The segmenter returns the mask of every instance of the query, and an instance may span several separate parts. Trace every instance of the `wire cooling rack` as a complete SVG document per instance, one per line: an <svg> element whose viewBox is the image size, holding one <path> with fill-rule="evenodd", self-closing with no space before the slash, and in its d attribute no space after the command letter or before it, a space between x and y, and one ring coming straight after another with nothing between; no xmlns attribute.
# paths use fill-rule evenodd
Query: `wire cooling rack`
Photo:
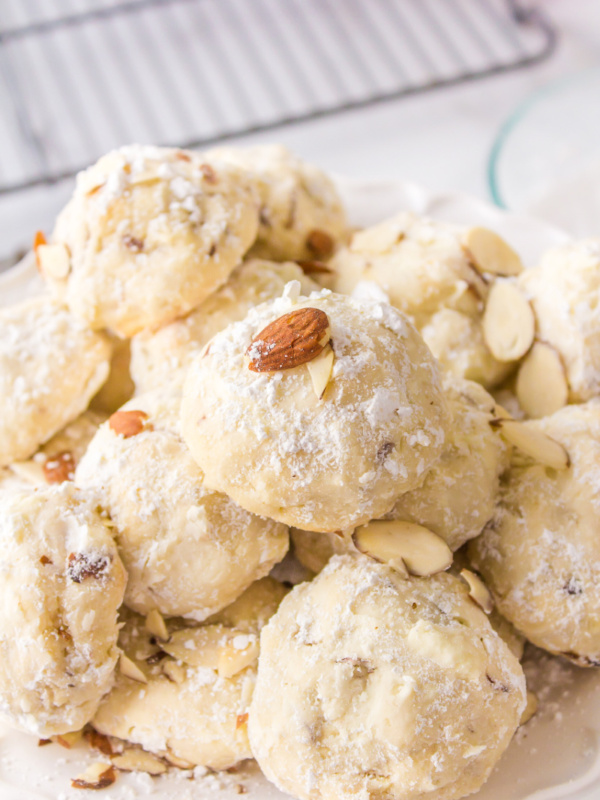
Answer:
<svg viewBox="0 0 600 800"><path fill-rule="evenodd" d="M95 160L103 152L127 142L136 141L197 147L240 134L264 130L529 65L549 55L554 45L554 30L538 12L526 11L512 0L120 0L1 0L0 13L0 194L59 181Z"/></svg>

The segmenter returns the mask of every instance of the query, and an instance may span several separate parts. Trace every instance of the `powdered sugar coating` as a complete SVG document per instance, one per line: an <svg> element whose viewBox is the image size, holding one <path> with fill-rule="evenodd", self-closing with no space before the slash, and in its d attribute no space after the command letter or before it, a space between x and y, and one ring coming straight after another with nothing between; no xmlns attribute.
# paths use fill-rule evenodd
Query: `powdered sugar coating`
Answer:
<svg viewBox="0 0 600 800"><path fill-rule="evenodd" d="M580 406L569 406L541 420L524 423L549 435L565 447L571 460L569 469L556 471L537 464L514 464L501 490L499 505L495 516L482 535L469 546L469 556L492 591L499 611L537 646L566 656L582 666L600 665L600 544L597 521L600 505L600 482L598 472L600 460L600 404L595 400Z"/></svg>
<svg viewBox="0 0 600 800"><path fill-rule="evenodd" d="M115 687L102 703L92 723L100 732L139 744L146 750L171 755L195 765L200 765L215 769L225 769L251 756L246 721L256 676L256 662L231 677L219 677L216 671L208 667L183 665L179 661L181 681L168 680L164 665L176 663L170 656L156 659L161 652L144 626L144 619L130 612L123 615L125 625L118 643L148 678L148 683L143 685L118 674ZM256 638L260 630L274 612L285 593L283 586L270 578L265 578L251 586L239 599L220 614L208 620L207 624L220 624L239 632L239 636ZM168 624L169 633L186 628L182 620L170 620Z"/></svg>
<svg viewBox="0 0 600 800"><path fill-rule="evenodd" d="M14 727L42 736L78 730L91 719L102 697L112 686L114 668L118 657L117 640L117 610L123 599L126 574L109 531L96 510L91 497L68 483L41 491L0 495L0 703L0 715Z"/></svg>
<svg viewBox="0 0 600 800"><path fill-rule="evenodd" d="M111 429L110 421L101 426L76 471L76 482L95 492L112 519L119 551L129 574L125 602L133 610L145 614L156 608L166 616L181 616L200 621L231 603L254 581L268 574L271 568L284 557L288 547L288 533L284 525L249 514L224 495L203 487L203 476L178 431L179 396L158 391L132 400L121 410L140 410L148 415L143 431L126 439Z"/></svg>
<svg viewBox="0 0 600 800"><path fill-rule="evenodd" d="M567 470L556 471L537 464L513 465L502 488L497 513L482 535L469 546L469 556L492 591L499 611L534 644L551 652L563 654L583 666L600 665L600 545L597 522L600 506L600 403L592 401L582 406L569 406L542 420L524 423L551 436L566 448L572 464Z"/></svg>
<svg viewBox="0 0 600 800"><path fill-rule="evenodd" d="M456 550L466 542L479 534L493 515L499 490L500 476L509 464L509 449L498 433L490 427L490 421L495 418L495 401L480 385L446 375L443 385L452 420L444 450L441 457L426 475L423 485L399 498L388 518L411 521L425 526L444 539L452 550Z"/></svg>
<svg viewBox="0 0 600 800"><path fill-rule="evenodd" d="M296 280L300 282L302 293L307 294L319 287L293 262L278 263L256 259L245 262L234 271L226 283L186 317L176 321L155 332L142 332L133 338L131 368L138 395L157 388L183 385L187 369L194 357L213 336L232 322L243 319L251 308L280 295L288 281Z"/></svg>
<svg viewBox="0 0 600 800"><path fill-rule="evenodd" d="M75 318L62 306L44 297L0 310L0 466L28 458L41 445L85 410L91 398L106 379L109 369L110 345L105 337L92 331Z"/></svg>
<svg viewBox="0 0 600 800"><path fill-rule="evenodd" d="M241 171L223 164L216 171L196 155L179 150L132 145L110 153L79 175L74 195L57 219L52 241L66 245L70 255L70 274L63 280L49 279L54 292L67 303L70 309L94 328L108 328L123 336L130 336L144 328L161 326L190 311L223 283L253 242L258 228L258 201Z"/></svg>
<svg viewBox="0 0 600 800"><path fill-rule="evenodd" d="M587 239L552 249L545 254L538 267L525 271L519 278L520 284L527 294L535 312L538 337L554 347L559 354L566 369L570 392L570 402L586 401L600 394L600 239Z"/></svg>
<svg viewBox="0 0 600 800"><path fill-rule="evenodd" d="M256 242L249 253L254 257L271 259L278 261L301 259L312 259L320 255L307 243L312 231L324 232L329 236L334 247L346 234L345 211L333 181L319 168L302 160L281 145L261 145L248 148L219 147L207 152L207 157L217 163L224 162L246 170L255 186L261 202L259 228Z"/></svg>
<svg viewBox="0 0 600 800"><path fill-rule="evenodd" d="M479 789L509 743L525 705L525 678L517 660L491 627L484 613L470 600L464 582L446 573L425 579L404 579L390 568L361 557L335 556L313 582L297 585L262 632L258 679L250 711L249 730L252 750L265 775L281 789L302 800L345 800L349 798L380 798L453 800Z"/></svg>
<svg viewBox="0 0 600 800"><path fill-rule="evenodd" d="M444 368L456 376L474 380L486 386L496 385L506 374L509 368L495 360L483 341L481 321L489 284L473 266L461 242L467 228L403 212L391 218L355 234L349 246L339 251L331 264L337 276L333 289L346 294L365 293L364 282L372 282L385 291L391 304L408 315Z"/></svg>
<svg viewBox="0 0 600 800"><path fill-rule="evenodd" d="M416 331L403 315L385 304L359 302L324 290L307 298L296 297L292 284L282 297L250 311L245 320L233 324L215 336L201 358L196 358L189 370L182 405L182 433L195 459L204 471L206 486L225 492L246 509L306 530L331 531L355 526L388 512L398 494L416 487L439 456L444 446L447 416L436 363ZM268 324L295 309L304 307L319 309L328 315L335 358L332 376L321 399L316 397L306 365L271 373L250 371L245 356L252 341Z"/></svg>

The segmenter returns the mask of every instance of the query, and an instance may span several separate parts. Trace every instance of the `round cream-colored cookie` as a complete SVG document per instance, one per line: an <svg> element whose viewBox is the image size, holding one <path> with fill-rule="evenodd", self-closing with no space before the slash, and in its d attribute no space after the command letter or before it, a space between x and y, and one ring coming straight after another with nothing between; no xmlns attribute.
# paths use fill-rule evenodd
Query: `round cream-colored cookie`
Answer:
<svg viewBox="0 0 600 800"><path fill-rule="evenodd" d="M213 336L232 322L243 319L252 307L280 295L288 281L300 280L302 293L307 295L320 287L305 274L297 264L290 262L279 263L254 259L245 262L234 271L226 283L186 317L176 321L155 332L148 331L138 334L132 341L132 355L131 368L138 395L156 388L183 385L187 369L194 357Z"/></svg>
<svg viewBox="0 0 600 800"><path fill-rule="evenodd" d="M474 266L463 242L467 228L403 212L383 222L354 234L350 245L338 252L332 263L336 278L334 289L345 294L361 295L367 288L363 283L373 282L385 291L391 304L408 315L443 366L458 377L465 377L490 386L500 381L511 367L496 361L484 343L481 321L488 292L488 281Z"/></svg>
<svg viewBox="0 0 600 800"><path fill-rule="evenodd" d="M87 410L48 441L28 460L19 462L14 462L9 466L13 474L33 486L43 487L49 484L60 483L66 480L73 480L75 470L101 423L105 420L105 416L93 411Z"/></svg>
<svg viewBox="0 0 600 800"><path fill-rule="evenodd" d="M100 732L141 745L145 750L186 762L214 769L225 769L251 756L247 732L248 711L256 676L259 632L276 610L285 593L283 586L269 577L254 584L233 604L198 628L186 627L182 620L167 621L168 635L176 634L169 643L157 638L146 628L144 618L130 612L123 614L125 622L119 641L126 655L142 674L143 684L122 673L118 675L115 687L102 703L93 721L94 727ZM162 650L161 644L178 655L177 659ZM204 637L204 644L194 639L194 635ZM195 647L185 647L186 640Z"/></svg>
<svg viewBox="0 0 600 800"><path fill-rule="evenodd" d="M26 459L41 445L85 410L91 398L106 379L109 370L110 346L105 337L90 330L55 302L39 298L0 311L0 466Z"/></svg>
<svg viewBox="0 0 600 800"><path fill-rule="evenodd" d="M340 197L331 179L317 167L302 160L281 145L261 145L247 148L219 147L208 152L206 157L217 162L224 161L248 171L257 188L261 202L259 232L251 254L256 257L278 260L324 259L330 256L347 231L345 214Z"/></svg>
<svg viewBox="0 0 600 800"><path fill-rule="evenodd" d="M534 309L538 337L544 342L551 345L559 355L566 372L571 403L585 401L600 394L600 238L584 240L552 249L545 254L537 267L526 271L520 276L520 284L527 294Z"/></svg>
<svg viewBox="0 0 600 800"><path fill-rule="evenodd" d="M190 311L223 283L254 241L258 227L258 198L240 170L224 164L215 169L197 155L174 149L130 145L109 153L78 176L75 194L58 217L51 245L38 247L36 252L42 273L58 296L69 305L70 310L94 328L108 328L122 336L130 336L146 327L159 327Z"/></svg>
<svg viewBox="0 0 600 800"><path fill-rule="evenodd" d="M97 492L99 500L111 517L120 554L129 574L125 602L133 610L145 614L155 609L168 616L180 616L200 621L231 603L254 581L268 574L271 568L284 557L288 547L288 535L286 527L271 520L259 518L239 507L225 495L203 488L203 475L178 432L179 396L155 392L132 400L102 426L92 441L76 472L76 483ZM134 423L133 431L126 426Z"/></svg>
<svg viewBox="0 0 600 800"><path fill-rule="evenodd" d="M204 471L206 486L226 493L244 508L301 529L330 532L355 526L388 512L399 494L420 485L428 468L438 459L444 446L447 414L436 363L418 333L401 313L382 303L361 303L325 290L308 298L296 297L291 283L282 297L250 311L245 320L232 324L215 336L202 356L195 359L188 372L182 405L182 432L192 454ZM335 361L321 397L317 396L310 370L311 361L296 365L296 358L305 356L303 334L297 334L296 344L281 346L290 332L285 315L309 308L308 319L328 326L322 338L330 334ZM256 372L251 369L253 357L270 368L275 363L295 364L288 368ZM259 338L265 328L278 320L275 333Z"/></svg>
<svg viewBox="0 0 600 800"><path fill-rule="evenodd" d="M359 798L411 800L454 800L477 790L485 781L515 733L526 701L525 678L517 659L491 627L485 614L469 597L465 583L447 572L428 578L404 578L392 569L363 557L335 556L312 582L297 585L262 632L258 678L250 710L249 731L252 751L268 780L300 800L341 800Z"/></svg>
<svg viewBox="0 0 600 800"><path fill-rule="evenodd" d="M509 449L498 432L489 427L495 416L495 401L481 385L447 375L443 384L451 419L446 445L441 457L428 472L421 487L400 496L388 518L414 522L428 528L444 539L452 550L456 550L468 540L478 535L494 514L499 488L500 476L509 464Z"/></svg>
<svg viewBox="0 0 600 800"><path fill-rule="evenodd" d="M533 463L514 464L502 487L497 512L480 537L470 544L469 557L482 575L493 594L498 610L534 644L553 653L564 655L582 666L600 665L600 541L597 528L597 511L600 499L600 403L591 401L584 405L567 407L543 420L526 423L531 427L543 432L563 445L569 454L571 466L564 470L556 470Z"/></svg>
<svg viewBox="0 0 600 800"><path fill-rule="evenodd" d="M69 483L43 490L0 495L0 716L10 725L40 736L47 736L78 730L92 718L103 695L111 688L118 655L117 611L123 599L126 574L107 525L97 512L94 499Z"/></svg>
<svg viewBox="0 0 600 800"><path fill-rule="evenodd" d="M345 554L351 552L357 552L352 543L351 539L339 533L321 533L293 528L290 532L290 538L293 545L293 554L301 564L313 573L318 574L335 554Z"/></svg>

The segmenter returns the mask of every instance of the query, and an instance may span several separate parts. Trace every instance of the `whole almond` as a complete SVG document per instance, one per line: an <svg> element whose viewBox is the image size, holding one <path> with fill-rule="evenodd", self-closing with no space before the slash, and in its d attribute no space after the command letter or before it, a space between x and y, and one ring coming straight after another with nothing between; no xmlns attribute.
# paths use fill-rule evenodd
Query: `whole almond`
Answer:
<svg viewBox="0 0 600 800"><path fill-rule="evenodd" d="M145 428L145 421L149 417L146 413L140 410L132 410L130 411L118 411L112 414L109 420L109 426L116 434L121 435L125 438L129 438L138 434Z"/></svg>
<svg viewBox="0 0 600 800"><path fill-rule="evenodd" d="M68 451L64 451L48 458L43 465L43 471L46 482L50 484L59 483L66 481L73 480L76 465L72 454Z"/></svg>
<svg viewBox="0 0 600 800"><path fill-rule="evenodd" d="M324 312L316 308L304 307L291 312L277 319L261 331L253 340L246 353L250 360L249 369L256 372L269 372L288 369L307 363L319 355L330 340L330 329L328 317Z"/></svg>
<svg viewBox="0 0 600 800"><path fill-rule="evenodd" d="M313 229L308 235L306 241L306 245L310 251L319 257L327 257L334 251L334 240L327 232L317 229Z"/></svg>

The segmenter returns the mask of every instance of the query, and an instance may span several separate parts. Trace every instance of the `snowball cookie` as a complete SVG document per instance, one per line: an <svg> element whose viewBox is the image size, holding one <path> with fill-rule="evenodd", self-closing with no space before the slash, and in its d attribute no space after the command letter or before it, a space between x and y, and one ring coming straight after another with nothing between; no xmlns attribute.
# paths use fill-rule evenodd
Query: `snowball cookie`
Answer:
<svg viewBox="0 0 600 800"><path fill-rule="evenodd" d="M190 311L223 283L254 241L258 226L258 200L241 171L223 164L216 170L196 155L181 150L133 145L111 152L78 176L75 194L58 217L51 244L36 248L42 273L58 296L68 304L70 310L94 328L108 328L126 338L146 327L158 327Z"/></svg>
<svg viewBox="0 0 600 800"><path fill-rule="evenodd" d="M124 614L125 626L118 640L124 651L142 673L147 683L143 684L121 673L117 677L115 687L102 703L93 721L94 727L100 732L141 745L146 750L187 762L190 766L199 765L214 769L225 769L252 756L247 736L247 716L255 681L259 631L276 610L285 593L283 586L271 578L265 578L251 586L237 601L200 628L186 628L181 620L168 620L168 634L177 633L170 643L157 640L145 627L145 619L128 611ZM184 658L177 661L160 648L162 644ZM194 641L194 636L206 636L204 650ZM189 642L196 647L185 647L186 633L190 634ZM220 671L217 665L223 653ZM172 646L176 639L177 651Z"/></svg>
<svg viewBox="0 0 600 800"><path fill-rule="evenodd" d="M547 252L538 266L523 273L519 280L533 307L536 318L538 337L557 351L565 368L569 387L570 402L582 402L600 394L600 238L585 240L560 246Z"/></svg>
<svg viewBox="0 0 600 800"><path fill-rule="evenodd" d="M600 540L598 536L597 511L600 500L600 483L598 472L600 461L600 403L592 401L582 406L569 406L542 420L526 423L558 441L566 448L572 463L569 469L557 471L537 464L513 465L502 487L497 512L481 536L470 544L469 557L484 578L493 595L499 611L534 644L553 653L563 655L582 666L600 666Z"/></svg>
<svg viewBox="0 0 600 800"><path fill-rule="evenodd" d="M307 530L330 532L359 525L389 511L399 493L417 487L444 447L447 416L437 365L418 333L402 314L383 303L361 303L325 290L308 298L294 297L292 284L282 297L251 310L246 318L216 335L202 356L195 359L187 374L182 405L182 431L192 453L205 473L206 486L224 492L247 510ZM330 329L334 358L333 370L320 399L315 392L310 370L311 362L295 364L306 352L308 326L287 346L284 340L293 333L285 315L310 307L309 324L316 318ZM259 373L250 368L254 357L270 366L281 357L287 368ZM277 331L260 340L258 335L278 319Z"/></svg>
<svg viewBox="0 0 600 800"><path fill-rule="evenodd" d="M42 298L0 310L0 466L28 458L39 446L85 410L91 398L106 379L109 370L110 346L105 337L90 330L58 304Z"/></svg>
<svg viewBox="0 0 600 800"><path fill-rule="evenodd" d="M518 726L526 695L524 675L517 659L491 627L486 616L470 598L462 580L444 572L429 578L405 578L390 568L361 557L335 556L313 581L297 585L262 632L258 677L250 710L249 731L252 751L266 777L282 790L301 800L379 798L454 800L477 790L484 783Z"/></svg>
<svg viewBox="0 0 600 800"><path fill-rule="evenodd" d="M76 472L76 483L96 491L100 502L110 515L119 551L129 574L125 602L133 610L145 614L155 609L168 616L180 616L200 621L231 603L255 580L264 576L284 557L288 548L288 532L284 525L257 517L239 507L225 495L204 488L202 473L178 433L179 397L156 392L132 400L102 426L91 443ZM135 428L125 428L133 422Z"/></svg>
<svg viewBox="0 0 600 800"><path fill-rule="evenodd" d="M456 375L490 385L497 383L507 374L508 366L497 361L488 350L483 340L481 322L488 291L488 282L474 266L462 243L467 228L403 212L383 222L354 234L350 245L337 253L331 265L336 273L335 290L344 294L363 293L365 282L374 282L386 292L391 304L408 315L443 366Z"/></svg>
<svg viewBox="0 0 600 800"><path fill-rule="evenodd" d="M132 355L131 368L138 395L156 388L183 384L187 369L193 358L214 335L232 322L243 319L252 307L280 295L288 282L294 280L300 281L302 293L307 295L319 288L302 270L297 264L290 262L279 263L256 259L251 259L238 267L226 283L186 317L176 321L155 332L145 331L135 336L132 341Z"/></svg>
<svg viewBox="0 0 600 800"><path fill-rule="evenodd" d="M126 575L109 530L97 511L92 498L69 483L40 491L9 494L0 493L0 662L0 717L14 727L44 737L80 729L93 717L102 696L112 687L114 669L118 656L117 610L123 599Z"/></svg>
<svg viewBox="0 0 600 800"><path fill-rule="evenodd" d="M207 156L211 161L229 163L248 171L256 187L261 201L259 230L256 242L251 251L252 256L282 261L300 259L322 259L330 256L347 231L345 214L340 197L331 179L317 167L305 162L281 145L261 145L248 148L221 147L208 151Z"/></svg>
<svg viewBox="0 0 600 800"><path fill-rule="evenodd" d="M509 465L509 449L497 431L492 429L489 423L497 416L494 412L496 405L494 399L479 384L446 375L443 384L451 419L446 445L441 457L428 472L421 487L400 496L388 518L409 521L425 526L444 539L452 550L456 550L468 540L478 535L494 514L501 475Z"/></svg>
<svg viewBox="0 0 600 800"><path fill-rule="evenodd" d="M290 537L293 547L293 554L300 563L313 573L318 574L335 554L357 553L351 539L339 534L331 533L320 533L293 528L290 532Z"/></svg>

